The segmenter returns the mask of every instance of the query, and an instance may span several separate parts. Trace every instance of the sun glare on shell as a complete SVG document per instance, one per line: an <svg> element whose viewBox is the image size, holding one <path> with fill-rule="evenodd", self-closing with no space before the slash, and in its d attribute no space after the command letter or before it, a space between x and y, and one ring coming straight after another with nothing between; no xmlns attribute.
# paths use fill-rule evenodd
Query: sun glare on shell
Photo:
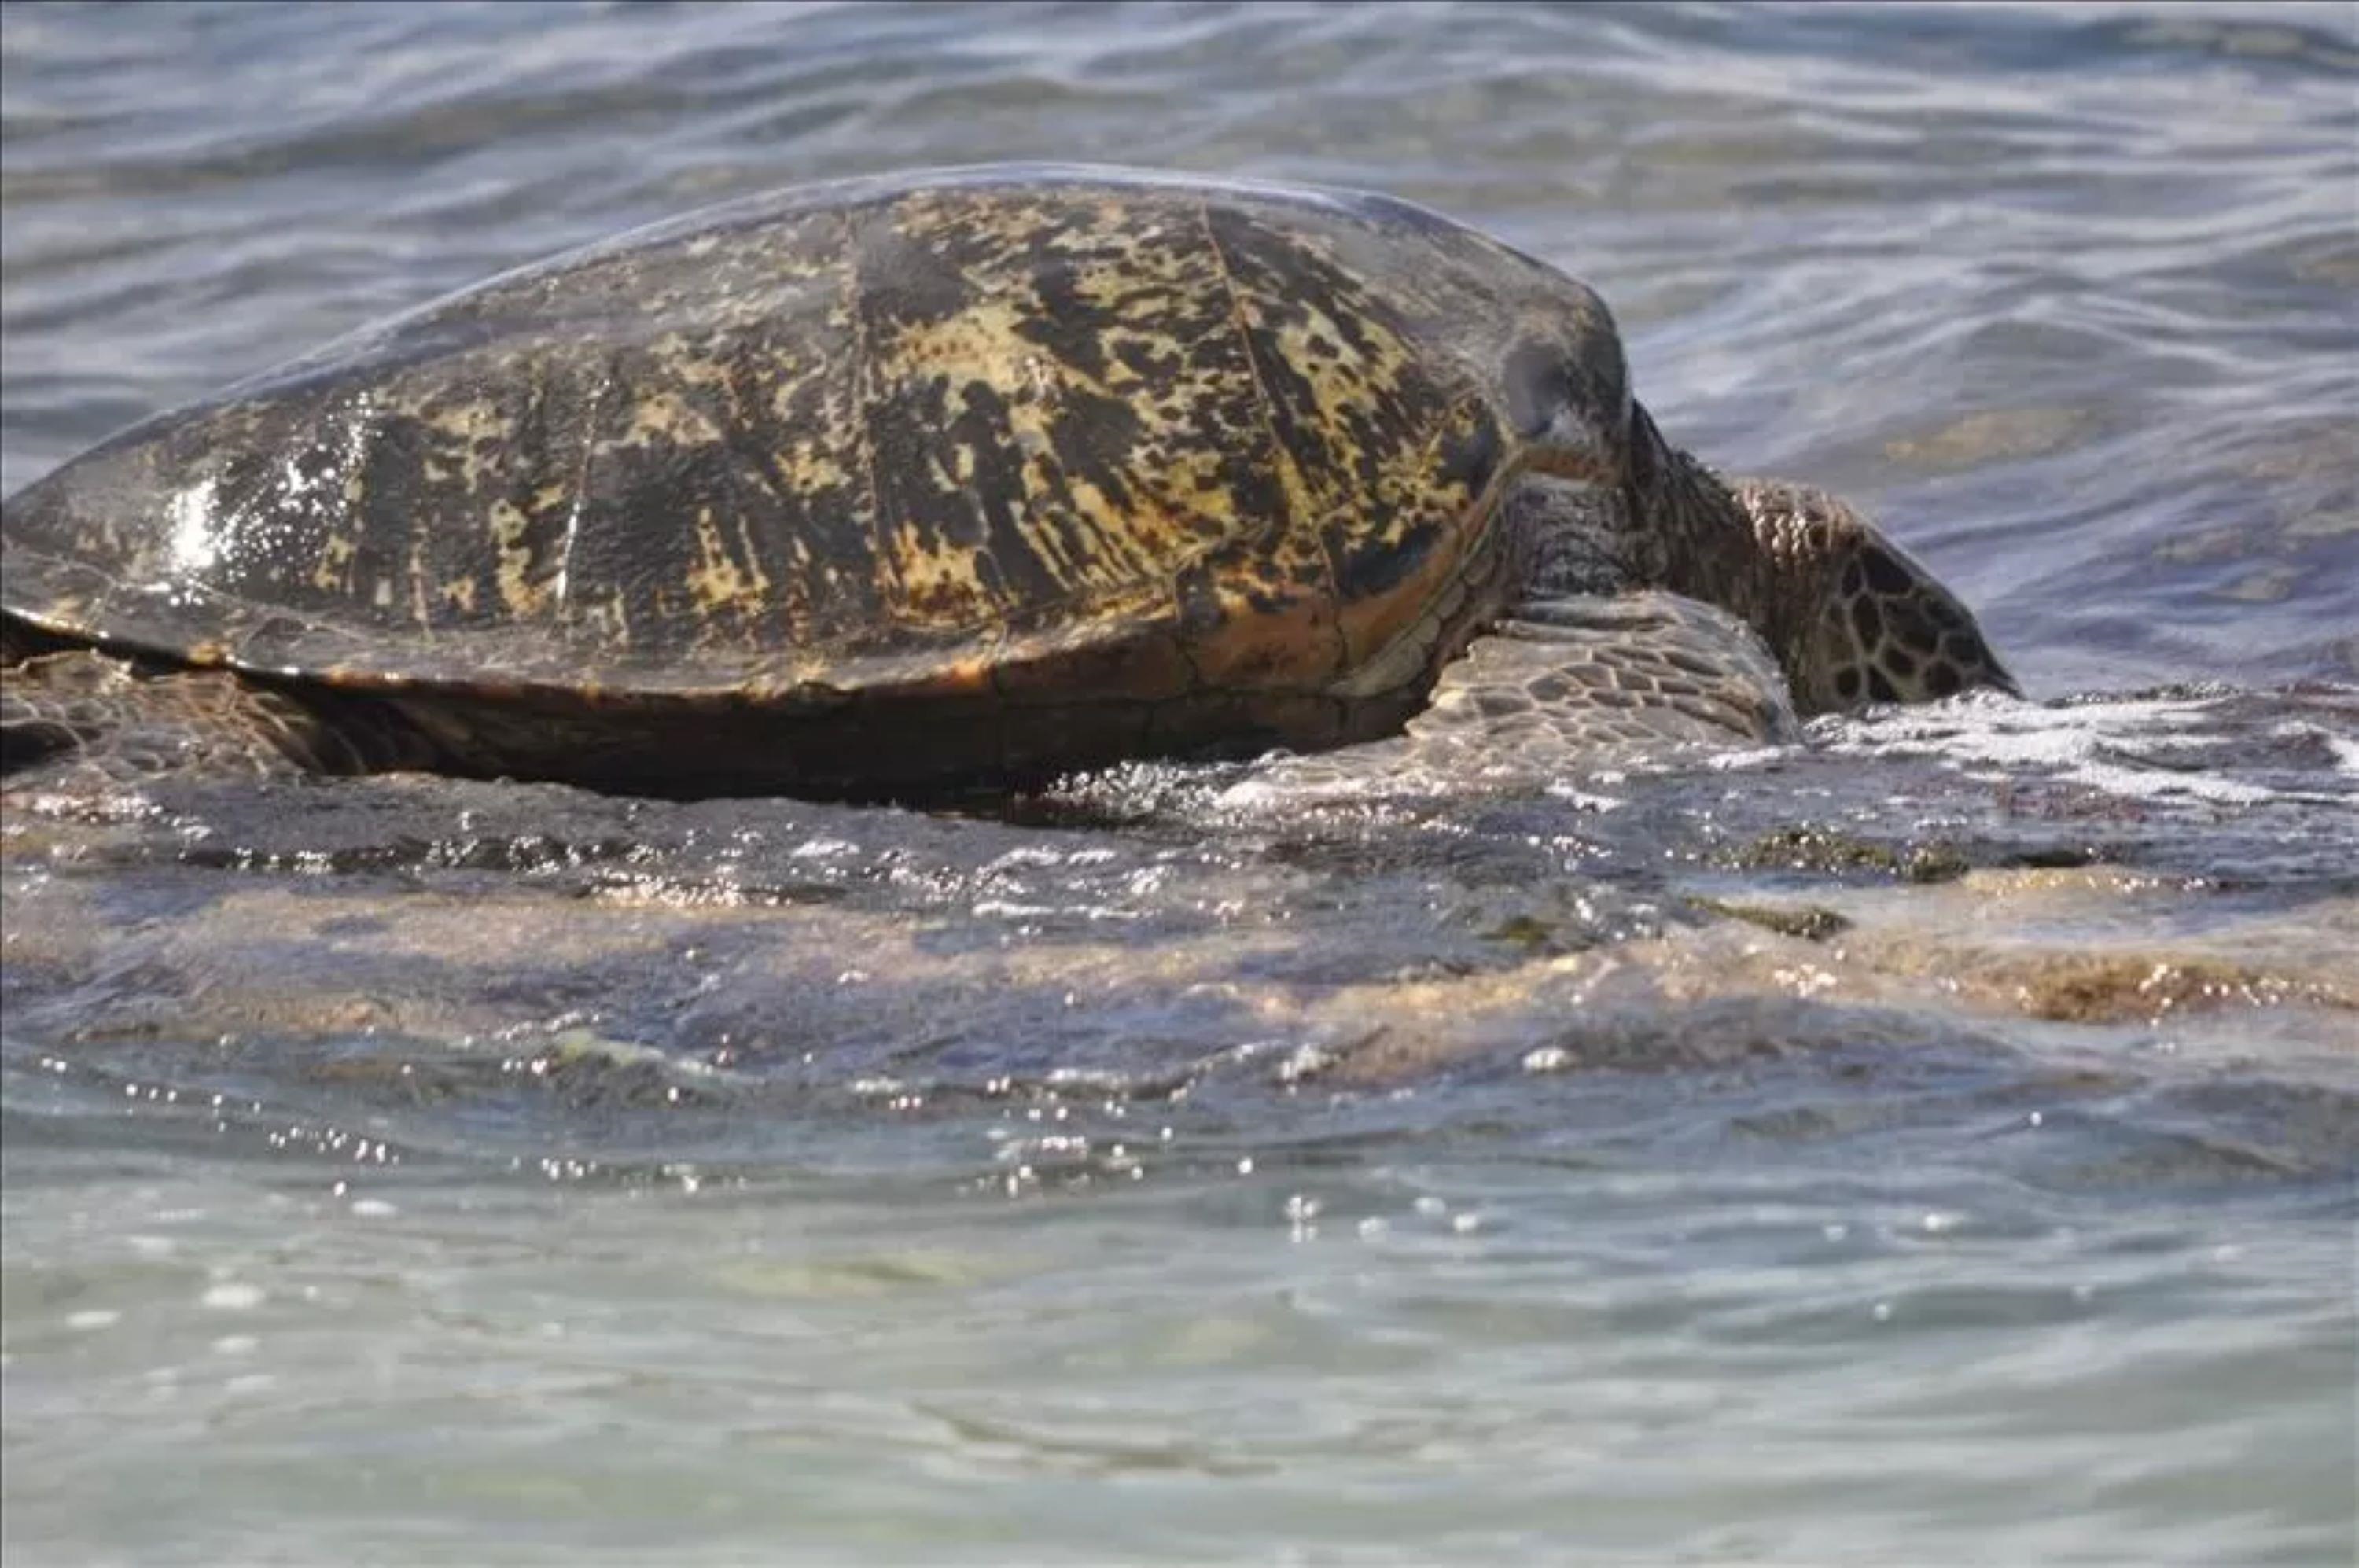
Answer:
<svg viewBox="0 0 2359 1568"><path fill-rule="evenodd" d="M180 490L169 503L172 521L168 548L170 565L177 573L195 573L211 566L217 557L220 542L215 526L214 499L218 481L209 478Z"/></svg>

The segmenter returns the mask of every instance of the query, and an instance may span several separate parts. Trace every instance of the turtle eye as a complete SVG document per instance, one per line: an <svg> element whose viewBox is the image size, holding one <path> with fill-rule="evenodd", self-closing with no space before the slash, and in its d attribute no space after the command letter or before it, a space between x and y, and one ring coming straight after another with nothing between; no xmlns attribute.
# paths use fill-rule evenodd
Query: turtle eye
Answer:
<svg viewBox="0 0 2359 1568"><path fill-rule="evenodd" d="M1542 436L1568 411L1572 400L1571 376L1560 350L1544 343L1526 340L1509 352L1503 367L1504 400L1509 417L1520 436L1528 440Z"/></svg>

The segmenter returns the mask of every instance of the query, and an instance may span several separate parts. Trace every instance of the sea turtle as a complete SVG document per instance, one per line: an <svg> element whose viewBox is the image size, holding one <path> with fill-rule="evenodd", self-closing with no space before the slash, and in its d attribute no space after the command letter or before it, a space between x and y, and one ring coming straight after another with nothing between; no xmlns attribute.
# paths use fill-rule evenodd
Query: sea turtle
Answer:
<svg viewBox="0 0 2359 1568"><path fill-rule="evenodd" d="M1800 713L2011 684L1964 607L1856 514L1816 490L1722 479L1665 441L1630 394L1618 335L1599 297L1560 271L1412 203L1377 195L1074 166L940 170L805 186L709 210L493 279L111 440L6 501L1 712L10 770L71 756L112 777L183 767L424 768L653 793L898 793L1031 779L1130 756L1325 748L1390 734L1580 747L1647 736L1787 737Z"/></svg>

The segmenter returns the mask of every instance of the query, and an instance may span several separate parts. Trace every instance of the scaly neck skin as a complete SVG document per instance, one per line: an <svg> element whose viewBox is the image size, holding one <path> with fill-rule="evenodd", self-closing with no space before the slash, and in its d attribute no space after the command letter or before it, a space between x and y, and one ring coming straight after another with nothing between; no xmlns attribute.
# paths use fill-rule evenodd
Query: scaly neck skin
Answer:
<svg viewBox="0 0 2359 1568"><path fill-rule="evenodd" d="M1799 667L1809 619L1802 607L1818 602L1807 590L1812 556L1807 540L1785 536L1751 513L1712 469L1665 441L1643 408L1634 408L1630 471L1633 522L1641 555L1637 569L1654 585L1733 611L1758 632L1790 675Z"/></svg>
<svg viewBox="0 0 2359 1568"><path fill-rule="evenodd" d="M1633 579L1733 611L1756 631L1785 670L1798 708L1806 713L1843 710L1869 702L1932 701L1979 686L2020 695L2017 685L1984 639L1972 614L1937 580L1843 500L1813 487L1769 478L1746 478L1732 484L1666 442L1641 409L1634 411L1625 504L1629 514L1625 538Z"/></svg>

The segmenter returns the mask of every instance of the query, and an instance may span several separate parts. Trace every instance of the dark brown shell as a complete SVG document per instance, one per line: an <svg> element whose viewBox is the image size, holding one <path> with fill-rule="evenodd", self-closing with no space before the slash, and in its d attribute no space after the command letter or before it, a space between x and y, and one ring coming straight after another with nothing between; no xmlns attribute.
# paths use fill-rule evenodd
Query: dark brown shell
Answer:
<svg viewBox="0 0 2359 1568"><path fill-rule="evenodd" d="M1408 635L1447 590L1485 572L1486 522L1537 419L1572 414L1607 472L1628 406L1610 323L1587 289L1479 234L1390 199L1081 169L1023 167L811 186L713 210L493 280L106 443L10 499L4 513L6 611L49 631L277 677L481 701L563 693L609 708L642 702L815 709L909 693L950 701L1321 695ZM1538 334L1550 412L1506 368Z"/></svg>

